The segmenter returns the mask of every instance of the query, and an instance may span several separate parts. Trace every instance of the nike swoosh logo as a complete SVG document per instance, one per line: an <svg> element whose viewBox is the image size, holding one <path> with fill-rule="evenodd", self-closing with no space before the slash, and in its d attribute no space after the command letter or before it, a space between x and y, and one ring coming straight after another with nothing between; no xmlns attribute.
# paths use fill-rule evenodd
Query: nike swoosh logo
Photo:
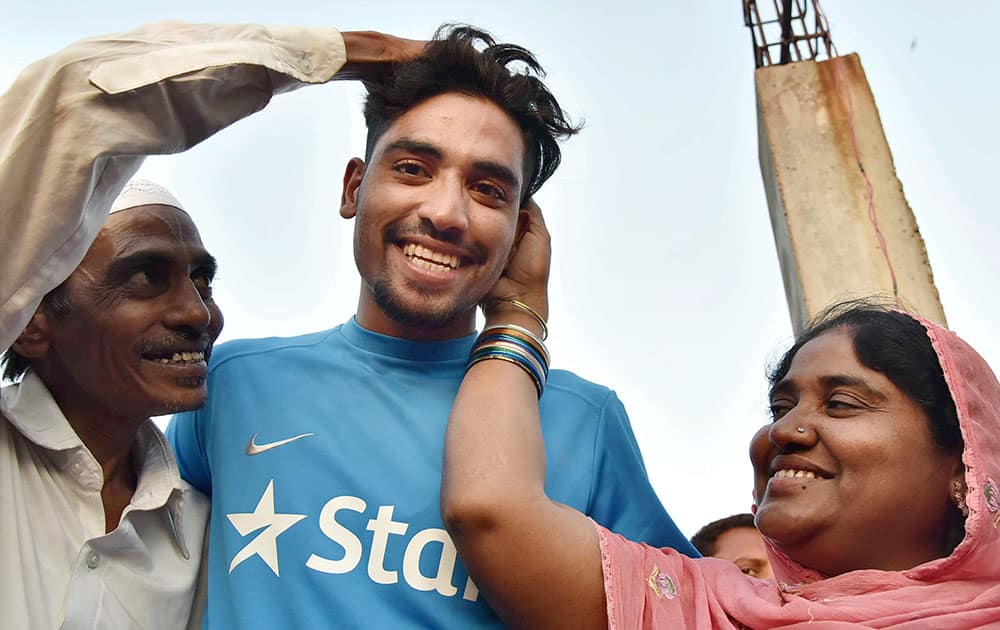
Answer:
<svg viewBox="0 0 1000 630"><path fill-rule="evenodd" d="M256 455L267 451L296 441L314 435L314 433L305 433L293 437L268 443L260 444L256 443L257 434L253 435L247 445L245 451L247 455Z"/></svg>

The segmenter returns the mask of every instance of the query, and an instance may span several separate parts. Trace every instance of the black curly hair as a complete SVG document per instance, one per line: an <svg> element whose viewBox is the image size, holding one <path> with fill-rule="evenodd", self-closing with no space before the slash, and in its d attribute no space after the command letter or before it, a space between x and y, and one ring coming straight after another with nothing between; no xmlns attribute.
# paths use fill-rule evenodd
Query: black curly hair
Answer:
<svg viewBox="0 0 1000 630"><path fill-rule="evenodd" d="M561 160L561 152L557 141L577 133L581 127L572 123L541 79L545 73L532 53L521 46L496 42L488 33L469 26L448 24L439 28L420 57L397 65L392 72L381 78L366 82L368 92L364 112L368 130L365 159L369 160L378 140L396 119L418 103L437 95L456 92L489 100L508 113L522 130L527 148L523 171L527 184L522 194L522 202L535 193L556 170ZM523 71L511 70L510 64L523 64Z"/></svg>

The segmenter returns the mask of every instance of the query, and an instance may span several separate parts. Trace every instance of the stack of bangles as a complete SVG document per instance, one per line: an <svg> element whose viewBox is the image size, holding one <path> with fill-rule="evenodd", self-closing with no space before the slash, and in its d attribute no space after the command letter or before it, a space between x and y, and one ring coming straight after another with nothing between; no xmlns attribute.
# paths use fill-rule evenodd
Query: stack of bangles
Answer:
<svg viewBox="0 0 1000 630"><path fill-rule="evenodd" d="M477 339L471 351L467 370L483 360L498 359L512 363L523 369L532 379L540 399L547 379L550 359L549 354L542 340L528 329L512 324L487 326Z"/></svg>

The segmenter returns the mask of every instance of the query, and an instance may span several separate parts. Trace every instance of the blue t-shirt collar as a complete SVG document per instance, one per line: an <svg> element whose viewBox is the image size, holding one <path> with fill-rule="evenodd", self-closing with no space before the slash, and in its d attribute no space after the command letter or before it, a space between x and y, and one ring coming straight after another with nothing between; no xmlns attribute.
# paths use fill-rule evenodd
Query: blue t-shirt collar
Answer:
<svg viewBox="0 0 1000 630"><path fill-rule="evenodd" d="M466 360L478 333L453 339L438 341L417 341L380 334L364 328L353 317L341 327L341 332L349 343L364 350L374 353L401 359L417 361L433 361Z"/></svg>

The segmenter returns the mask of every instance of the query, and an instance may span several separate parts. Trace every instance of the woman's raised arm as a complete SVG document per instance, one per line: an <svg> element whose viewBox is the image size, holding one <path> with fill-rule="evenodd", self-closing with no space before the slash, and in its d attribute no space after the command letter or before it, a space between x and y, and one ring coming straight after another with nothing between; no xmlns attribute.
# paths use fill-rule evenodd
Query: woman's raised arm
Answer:
<svg viewBox="0 0 1000 630"><path fill-rule="evenodd" d="M548 499L544 488L546 467L538 404L538 386L527 361L493 360L510 350L532 356L531 345L546 333L539 319L547 317L547 282L550 253L549 238L539 209L530 200L521 214L522 235L516 253L488 299L486 328L472 355L492 356L474 363L467 373L457 396L447 428L441 498L442 517L468 569L487 600L506 623L515 627L546 628L606 628L607 622L599 540L593 524L584 514ZM512 340L483 341L489 335L506 331L490 327L513 325ZM537 319L523 304L537 312Z"/></svg>

